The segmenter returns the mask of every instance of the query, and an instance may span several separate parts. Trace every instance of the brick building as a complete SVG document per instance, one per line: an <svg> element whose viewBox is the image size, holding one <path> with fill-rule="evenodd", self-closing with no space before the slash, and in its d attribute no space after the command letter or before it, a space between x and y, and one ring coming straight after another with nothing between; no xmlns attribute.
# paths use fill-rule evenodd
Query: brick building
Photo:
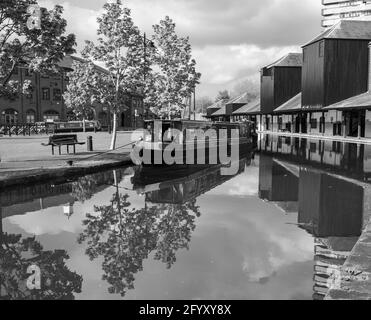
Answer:
<svg viewBox="0 0 371 320"><path fill-rule="evenodd" d="M63 96L68 84L68 74L72 69L73 62L82 62L83 60L79 58L71 56L67 56L60 64L64 71L59 74L51 75L46 75L31 72L25 67L19 67L13 74L11 80L18 80L21 84L26 80L31 80L33 89L31 94L27 95L20 95L16 100L11 100L0 97L0 123L4 125L28 124L38 122L44 122L48 120L61 121L73 120L74 116L66 107ZM118 118L118 128L125 129L141 127L145 116L144 111L142 94L128 94L126 101ZM106 107L96 103L92 108L91 120L99 120L104 127L108 127L109 111ZM103 72L108 72L98 66L96 67Z"/></svg>

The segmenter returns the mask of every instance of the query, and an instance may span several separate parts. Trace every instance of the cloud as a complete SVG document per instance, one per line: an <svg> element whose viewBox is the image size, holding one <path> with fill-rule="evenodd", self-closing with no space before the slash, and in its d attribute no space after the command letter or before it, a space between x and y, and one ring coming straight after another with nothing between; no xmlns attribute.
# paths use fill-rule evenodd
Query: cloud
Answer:
<svg viewBox="0 0 371 320"><path fill-rule="evenodd" d="M301 46L321 31L320 19L321 2L310 0L231 0L227 1L217 0L126 0L122 1L131 9L134 20L141 30L149 35L152 31L152 26L168 15L176 22L178 33L189 36L194 49L194 55L198 64L198 68L202 75L202 83L198 89L198 95L216 96L218 90L225 89L232 89L233 85L240 80L248 78L257 80L259 71L261 67L272 62L290 51L299 51ZM77 36L78 44L80 50L85 40L96 40L96 18L102 11L104 0L83 0L79 1L65 0L40 0L40 4L49 7L58 3L64 6L69 32L74 32Z"/></svg>

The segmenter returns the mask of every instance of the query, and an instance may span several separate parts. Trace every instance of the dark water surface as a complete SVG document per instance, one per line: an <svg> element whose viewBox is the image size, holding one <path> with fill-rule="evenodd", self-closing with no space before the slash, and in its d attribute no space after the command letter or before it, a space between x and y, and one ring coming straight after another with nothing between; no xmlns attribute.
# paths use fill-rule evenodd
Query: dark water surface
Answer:
<svg viewBox="0 0 371 320"><path fill-rule="evenodd" d="M20 187L12 190L2 190L0 194L0 212L2 216L0 261L1 277L1 297L15 299L34 298L123 299L322 299L333 281L331 276L341 267L355 244L369 218L371 198L368 182L371 171L371 146L292 138L281 138L266 136L260 141L258 150L240 162L239 174L235 176L221 176L219 167L164 171L133 168L113 170L79 178L74 181L56 181L52 183ZM31 265L39 266L42 273L42 289L35 291L27 290L27 268Z"/></svg>

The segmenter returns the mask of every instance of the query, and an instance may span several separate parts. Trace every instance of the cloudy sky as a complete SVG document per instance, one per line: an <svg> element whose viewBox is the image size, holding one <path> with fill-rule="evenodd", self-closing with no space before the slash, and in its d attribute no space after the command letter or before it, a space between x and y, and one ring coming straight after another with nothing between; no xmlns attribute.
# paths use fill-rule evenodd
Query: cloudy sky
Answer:
<svg viewBox="0 0 371 320"><path fill-rule="evenodd" d="M173 0L124 0L123 2L131 9L135 22L142 31L151 34L152 26L168 14L177 24L178 32L182 35L189 35L193 46L193 52L197 62L199 70L202 74L202 83L198 90L198 96L207 95L214 97L219 89L231 89L238 82L248 78L254 81L258 81L258 72L261 67L272 62L288 52L296 52L300 51L300 46L321 32L321 0ZM65 16L69 24L68 30L76 34L80 49L85 39L95 40L96 18L101 12L102 7L106 0L39 0L41 5L50 7L54 4L62 4L65 9Z"/></svg>

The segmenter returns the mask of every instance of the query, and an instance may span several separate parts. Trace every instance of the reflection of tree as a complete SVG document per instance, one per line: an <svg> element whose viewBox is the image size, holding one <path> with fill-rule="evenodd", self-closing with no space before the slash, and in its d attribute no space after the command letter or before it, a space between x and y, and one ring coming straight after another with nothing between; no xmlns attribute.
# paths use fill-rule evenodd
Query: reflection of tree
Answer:
<svg viewBox="0 0 371 320"><path fill-rule="evenodd" d="M81 177L76 181L72 183L72 190L71 195L78 201L83 202L88 200L92 198L94 194L98 191L99 187L104 186L111 185L115 182L116 183L120 182L122 179L123 172L119 170L110 171L88 175Z"/></svg>
<svg viewBox="0 0 371 320"><path fill-rule="evenodd" d="M24 238L20 235L1 233L0 254L0 298L5 299L74 299L74 293L81 293L82 277L76 273L69 270L65 263L69 257L64 250L45 251L40 243L33 238ZM30 274L27 274L27 270L31 265L35 265L41 269L41 290L29 290L26 285L26 281Z"/></svg>
<svg viewBox="0 0 371 320"><path fill-rule="evenodd" d="M125 295L127 291L134 288L135 274L143 270L143 261L149 257L150 253L155 252L155 259L166 263L169 269L176 260L176 251L183 248L187 249L191 238L191 233L195 228L195 216L189 212L192 211L197 217L200 216L199 209L194 202L183 205L171 205L161 208L154 206L138 210L130 208L131 204L128 201L128 195L121 195L117 192L113 197L110 205L95 207L95 215L88 214L84 224L86 228L79 238L79 243L86 242L88 246L86 252L91 260L103 256L103 279L110 283L109 292Z"/></svg>
<svg viewBox="0 0 371 320"><path fill-rule="evenodd" d="M200 216L199 208L194 200L183 205L166 205L165 209L161 214L161 218L157 226L158 235L157 250L155 255L155 259L160 260L167 265L168 269L176 262L176 251L183 248L189 249L188 245L191 240L191 234L195 229L195 216L188 213L191 211L195 213L196 217Z"/></svg>
<svg viewBox="0 0 371 320"><path fill-rule="evenodd" d="M90 199L94 194L96 191L98 186L98 182L97 175L89 175L80 178L76 181L72 183L72 190L71 195L78 201L83 202Z"/></svg>

